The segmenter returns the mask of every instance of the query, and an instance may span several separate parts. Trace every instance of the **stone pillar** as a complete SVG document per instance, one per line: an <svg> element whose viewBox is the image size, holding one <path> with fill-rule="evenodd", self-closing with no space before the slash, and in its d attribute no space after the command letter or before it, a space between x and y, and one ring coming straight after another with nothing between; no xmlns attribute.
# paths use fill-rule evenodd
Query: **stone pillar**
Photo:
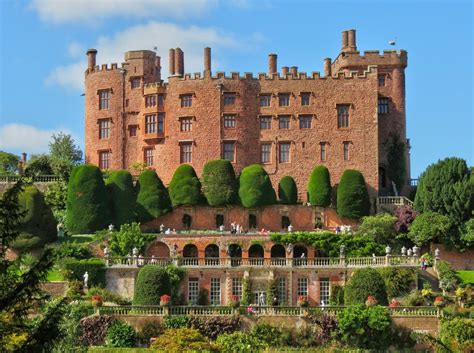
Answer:
<svg viewBox="0 0 474 353"><path fill-rule="evenodd" d="M272 76L272 74L277 73L277 54L273 54L273 53L268 55L268 76Z"/></svg>

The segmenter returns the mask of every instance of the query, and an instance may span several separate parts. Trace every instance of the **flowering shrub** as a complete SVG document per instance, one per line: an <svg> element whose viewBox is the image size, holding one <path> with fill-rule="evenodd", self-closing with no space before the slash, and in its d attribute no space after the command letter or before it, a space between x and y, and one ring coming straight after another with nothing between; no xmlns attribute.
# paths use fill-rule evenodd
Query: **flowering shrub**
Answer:
<svg viewBox="0 0 474 353"><path fill-rule="evenodd" d="M255 308L251 306L250 305L247 309L247 313L248 315L252 315L256 313Z"/></svg>
<svg viewBox="0 0 474 353"><path fill-rule="evenodd" d="M399 306L400 304L400 302L395 298L394 298L390 301L389 306L391 308L395 308Z"/></svg>
<svg viewBox="0 0 474 353"><path fill-rule="evenodd" d="M421 291L421 295L425 298L430 298L433 294L432 290L430 289L432 288L423 288Z"/></svg>
<svg viewBox="0 0 474 353"><path fill-rule="evenodd" d="M103 299L102 296L98 295L93 295L91 298L92 305L96 307L101 307L103 303Z"/></svg>
<svg viewBox="0 0 474 353"><path fill-rule="evenodd" d="M169 294L165 294L161 296L160 297L160 306L167 306L169 305L171 300L171 296L167 295Z"/></svg>
<svg viewBox="0 0 474 353"><path fill-rule="evenodd" d="M377 301L375 297L371 295L370 294L367 298L366 302L365 303L367 307L371 307L377 305Z"/></svg>
<svg viewBox="0 0 474 353"><path fill-rule="evenodd" d="M239 297L236 295L231 295L230 300L230 304L229 302L230 307L234 308L238 308L240 305Z"/></svg>
<svg viewBox="0 0 474 353"><path fill-rule="evenodd" d="M299 297L298 295L297 302L298 306L303 307L308 307L309 305L308 299L307 296L300 295Z"/></svg>
<svg viewBox="0 0 474 353"><path fill-rule="evenodd" d="M438 296L436 297L435 297L434 301L434 305L437 306L441 307L442 306L445 304L445 300L444 297Z"/></svg>

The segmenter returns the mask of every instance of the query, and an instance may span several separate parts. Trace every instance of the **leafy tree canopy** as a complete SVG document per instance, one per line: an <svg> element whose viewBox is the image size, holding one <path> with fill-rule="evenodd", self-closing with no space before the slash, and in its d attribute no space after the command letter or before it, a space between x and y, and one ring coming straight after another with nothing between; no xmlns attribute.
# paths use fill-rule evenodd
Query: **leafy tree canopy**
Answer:
<svg viewBox="0 0 474 353"><path fill-rule="evenodd" d="M278 195L279 199L282 204L295 204L297 203L298 195L297 186L294 180L291 176L284 176L280 181L278 187Z"/></svg>
<svg viewBox="0 0 474 353"><path fill-rule="evenodd" d="M135 220L136 199L135 190L131 174L125 170L112 171L106 181L106 185L108 193L110 207L111 205L112 222L116 227L120 227L123 224L130 223Z"/></svg>
<svg viewBox="0 0 474 353"><path fill-rule="evenodd" d="M20 157L11 153L6 152L4 151L0 151L0 175L16 174L18 169L18 165L20 161Z"/></svg>
<svg viewBox="0 0 474 353"><path fill-rule="evenodd" d="M395 184L399 193L406 183L406 143L402 140L398 134L391 134L388 139L384 146L386 151L387 161L388 164L387 169L388 178L395 183Z"/></svg>
<svg viewBox="0 0 474 353"><path fill-rule="evenodd" d="M434 212L426 212L417 216L411 226L408 236L416 245L420 246L429 242L433 242L440 241L449 244L449 234L452 230L452 223L448 217Z"/></svg>
<svg viewBox="0 0 474 353"><path fill-rule="evenodd" d="M154 170L144 170L140 175L136 187L137 199L136 203L138 220L145 222L154 219L171 211L171 202L168 191L165 187L163 183Z"/></svg>
<svg viewBox="0 0 474 353"><path fill-rule="evenodd" d="M169 193L173 207L181 205L195 205L203 202L204 197L201 192L201 183L199 180L193 167L187 164L183 164L178 167L175 172L169 185Z"/></svg>
<svg viewBox="0 0 474 353"><path fill-rule="evenodd" d="M345 287L344 294L345 304L348 305L364 304L369 296L374 296L379 305L388 305L386 287L384 280L378 271L372 268L363 268L365 269L356 270Z"/></svg>
<svg viewBox="0 0 474 353"><path fill-rule="evenodd" d="M384 244L393 243L395 239L396 232L394 226L397 219L393 216L387 213L383 213L372 216L367 216L362 218L362 222L358 230L359 233L365 235L372 237L376 242Z"/></svg>
<svg viewBox="0 0 474 353"><path fill-rule="evenodd" d="M71 135L60 132L60 133L52 135L52 140L49 144L51 164L54 174L60 176L64 179L68 180L70 174L73 168L74 167L82 163L82 152L75 142Z"/></svg>
<svg viewBox="0 0 474 353"><path fill-rule="evenodd" d="M27 163L25 170L25 175L29 177L44 175L52 175L53 171L51 165L51 160L49 156L45 154L38 155L32 155L30 159Z"/></svg>

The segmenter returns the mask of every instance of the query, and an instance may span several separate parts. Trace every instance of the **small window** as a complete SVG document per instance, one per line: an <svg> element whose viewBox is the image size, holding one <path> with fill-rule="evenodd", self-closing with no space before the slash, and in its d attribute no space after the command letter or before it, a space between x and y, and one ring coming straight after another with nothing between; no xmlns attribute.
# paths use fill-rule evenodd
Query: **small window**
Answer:
<svg viewBox="0 0 474 353"><path fill-rule="evenodd" d="M304 106L309 106L310 104L310 96L311 94L306 92L301 94L301 105Z"/></svg>
<svg viewBox="0 0 474 353"><path fill-rule="evenodd" d="M320 146L320 153L321 161L326 161L327 156L326 155L326 143L321 143Z"/></svg>
<svg viewBox="0 0 474 353"><path fill-rule="evenodd" d="M235 296L238 301L240 301L242 297L242 279L238 277L234 277L233 279L232 277L232 296Z"/></svg>
<svg viewBox="0 0 474 353"><path fill-rule="evenodd" d="M144 150L144 158L145 164L148 168L149 167L153 165L153 157L154 153L153 149L149 148L148 148Z"/></svg>
<svg viewBox="0 0 474 353"><path fill-rule="evenodd" d="M311 129L312 117L311 115L307 115L303 116L300 116L299 119L299 125L300 129Z"/></svg>
<svg viewBox="0 0 474 353"><path fill-rule="evenodd" d="M181 98L181 107L192 107L192 95L190 94L186 94L188 95L182 95Z"/></svg>
<svg viewBox="0 0 474 353"><path fill-rule="evenodd" d="M385 97L379 97L378 100L378 113L381 114L388 114L389 112L389 99Z"/></svg>
<svg viewBox="0 0 474 353"><path fill-rule="evenodd" d="M157 131L157 115L155 114L145 115L145 133L147 134L152 133L156 133Z"/></svg>
<svg viewBox="0 0 474 353"><path fill-rule="evenodd" d="M158 103L157 101L158 107L163 107L164 105L164 96L163 94L159 94L158 97Z"/></svg>
<svg viewBox="0 0 474 353"><path fill-rule="evenodd" d="M235 161L235 143L233 142L224 142L223 145L223 159L233 162Z"/></svg>
<svg viewBox="0 0 474 353"><path fill-rule="evenodd" d="M286 278L282 277L277 279L277 289L278 303L286 303L287 301L287 291Z"/></svg>
<svg viewBox="0 0 474 353"><path fill-rule="evenodd" d="M224 128L235 128L236 126L236 116L234 115L224 115L223 120L224 118Z"/></svg>
<svg viewBox="0 0 474 353"><path fill-rule="evenodd" d="M255 214L249 214L249 229L257 229L257 218Z"/></svg>
<svg viewBox="0 0 474 353"><path fill-rule="evenodd" d="M284 94L280 94L278 95L279 101L279 105L280 107L285 106L289 106L290 104L290 94L286 94L286 93Z"/></svg>
<svg viewBox="0 0 474 353"><path fill-rule="evenodd" d="M234 93L226 93L228 92L224 93L224 106L230 106L235 104L236 94Z"/></svg>
<svg viewBox="0 0 474 353"><path fill-rule="evenodd" d="M264 117L260 117L260 129L263 130L267 129L271 129L271 122L272 118L268 116L262 116Z"/></svg>
<svg viewBox="0 0 474 353"><path fill-rule="evenodd" d="M165 113L158 113L158 132L163 133L164 131L164 127Z"/></svg>
<svg viewBox="0 0 474 353"><path fill-rule="evenodd" d="M130 125L129 128L129 136L132 137L136 137L137 135L137 125Z"/></svg>
<svg viewBox="0 0 474 353"><path fill-rule="evenodd" d="M192 161L192 144L190 143L184 143L180 145L180 163L191 163Z"/></svg>
<svg viewBox="0 0 474 353"><path fill-rule="evenodd" d="M100 110L104 110L109 109L110 93L110 91L108 90L101 90L103 91L99 91L99 108Z"/></svg>
<svg viewBox="0 0 474 353"><path fill-rule="evenodd" d="M198 278L189 278L188 285L188 303L191 304L196 304L198 303L199 293L199 282Z"/></svg>
<svg viewBox="0 0 474 353"><path fill-rule="evenodd" d="M378 86L381 87L385 86L386 76L387 75L382 74L380 75L378 75Z"/></svg>
<svg viewBox="0 0 474 353"><path fill-rule="evenodd" d="M343 152L344 160L349 160L349 142L344 142L343 145Z"/></svg>
<svg viewBox="0 0 474 353"><path fill-rule="evenodd" d="M110 152L108 151L103 151L99 152L99 168L102 169L109 169L110 167Z"/></svg>
<svg viewBox="0 0 474 353"><path fill-rule="evenodd" d="M133 78L131 81L131 88L134 89L140 88L141 84L141 78Z"/></svg>
<svg viewBox="0 0 474 353"><path fill-rule="evenodd" d="M349 126L349 105L347 104L339 104L341 105L337 105L337 124L338 128L348 128Z"/></svg>
<svg viewBox="0 0 474 353"><path fill-rule="evenodd" d="M224 225L224 215L222 214L216 214L215 217L216 224L216 228L218 228L222 225Z"/></svg>
<svg viewBox="0 0 474 353"><path fill-rule="evenodd" d="M271 95L260 95L260 107L270 107L271 99Z"/></svg>
<svg viewBox="0 0 474 353"><path fill-rule="evenodd" d="M262 144L261 147L261 162L264 163L270 163L271 161L271 144Z"/></svg>
<svg viewBox="0 0 474 353"><path fill-rule="evenodd" d="M145 107L152 107L157 105L157 95L150 95L145 97Z"/></svg>
<svg viewBox="0 0 474 353"><path fill-rule="evenodd" d="M212 279L211 277L210 292L210 304L213 305L221 305L221 287L220 278L214 277Z"/></svg>
<svg viewBox="0 0 474 353"><path fill-rule="evenodd" d="M290 116L279 116L279 129L289 129L290 127Z"/></svg>
<svg viewBox="0 0 474 353"><path fill-rule="evenodd" d="M184 118L181 118L180 121L180 130L183 131L192 131L192 118L188 117Z"/></svg>
<svg viewBox="0 0 474 353"><path fill-rule="evenodd" d="M103 119L99 120L99 139L108 139L110 135L110 119Z"/></svg>
<svg viewBox="0 0 474 353"><path fill-rule="evenodd" d="M280 143L279 146L279 162L282 163L286 163L290 162L290 143Z"/></svg>
<svg viewBox="0 0 474 353"><path fill-rule="evenodd" d="M330 296L330 279L328 278L320 278L320 302L322 306L323 301L325 305L329 304Z"/></svg>

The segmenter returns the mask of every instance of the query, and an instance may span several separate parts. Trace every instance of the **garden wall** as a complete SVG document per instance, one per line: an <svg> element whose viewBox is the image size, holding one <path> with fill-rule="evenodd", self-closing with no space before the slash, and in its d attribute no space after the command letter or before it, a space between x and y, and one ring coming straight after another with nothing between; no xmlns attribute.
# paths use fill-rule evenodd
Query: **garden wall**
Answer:
<svg viewBox="0 0 474 353"><path fill-rule="evenodd" d="M435 249L439 248L440 252L440 259L449 262L454 269L459 270L474 270L474 250L467 250L464 252L459 252L455 250L448 250L441 244L431 244L430 253L434 254Z"/></svg>

